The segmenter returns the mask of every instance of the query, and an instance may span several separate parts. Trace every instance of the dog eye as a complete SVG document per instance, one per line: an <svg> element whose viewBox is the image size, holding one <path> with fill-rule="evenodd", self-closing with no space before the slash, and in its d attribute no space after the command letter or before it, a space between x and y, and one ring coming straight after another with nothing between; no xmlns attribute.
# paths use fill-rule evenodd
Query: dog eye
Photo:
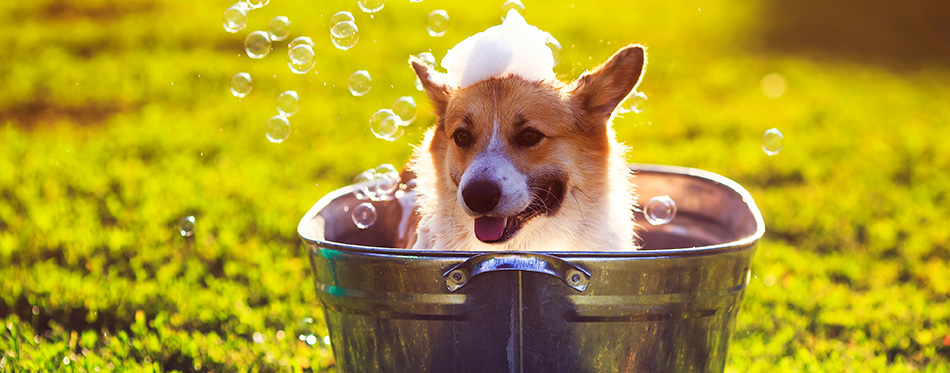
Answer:
<svg viewBox="0 0 950 373"><path fill-rule="evenodd" d="M467 130L461 129L457 129L453 134L453 138L457 146L464 148L470 146L472 141L471 135Z"/></svg>
<svg viewBox="0 0 950 373"><path fill-rule="evenodd" d="M517 140L517 145L524 147L529 147L535 145L545 136L537 130L531 128L527 128L519 133Z"/></svg>

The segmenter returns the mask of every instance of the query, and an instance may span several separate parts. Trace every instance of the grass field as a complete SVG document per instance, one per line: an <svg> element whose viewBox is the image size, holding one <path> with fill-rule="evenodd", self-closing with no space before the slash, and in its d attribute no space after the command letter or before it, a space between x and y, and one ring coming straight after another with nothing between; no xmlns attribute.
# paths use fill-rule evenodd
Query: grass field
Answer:
<svg viewBox="0 0 950 373"><path fill-rule="evenodd" d="M0 270L0 371L198 370L217 371L333 370L333 363L306 260L295 231L298 219L320 196L351 181L362 170L383 163L403 164L433 116L406 63L408 55L430 50L438 57L464 37L499 22L501 1L476 2L391 0L372 18L351 1L276 1L250 14L247 29L231 35L220 24L227 1L95 0L37 0L0 2ZM942 3L887 4L880 1L832 6L739 0L707 1L582 2L525 0L528 21L553 34L565 48L556 71L565 81L598 64L626 42L648 45L649 66L640 89L649 96L645 112L614 120L620 138L632 147L629 161L698 167L732 178L750 190L764 216L768 233L761 242L730 350L728 371L950 371L950 70L947 39L934 14L947 14ZM316 43L316 71L296 76L286 67L286 43L277 43L268 57L254 61L243 55L243 37L279 14L291 17L291 37L308 34ZM366 125L371 114L404 94L419 101L420 117L403 138L391 143L374 138ZM291 119L292 135L280 145L266 141L263 123L275 113L275 96L288 88L299 92L302 109ZM360 42L348 52L333 48L328 36L328 17L339 10L352 11L360 28ZM439 39L427 35L424 17L433 9L445 9L453 19L449 32ZM365 97L350 96L345 79L360 68L371 72L375 85ZM780 155L767 156L759 149L762 132L775 126L785 134L786 144ZM227 81L240 70L254 76L254 90L243 100L230 95ZM188 214L196 217L194 237L181 237L176 226Z"/></svg>

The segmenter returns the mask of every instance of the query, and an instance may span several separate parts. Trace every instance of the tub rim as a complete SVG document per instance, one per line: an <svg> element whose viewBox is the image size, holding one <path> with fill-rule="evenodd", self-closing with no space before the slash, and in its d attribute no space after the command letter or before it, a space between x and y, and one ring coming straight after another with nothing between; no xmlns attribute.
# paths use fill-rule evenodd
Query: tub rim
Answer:
<svg viewBox="0 0 950 373"><path fill-rule="evenodd" d="M755 246L765 232L764 220L750 193L738 183L721 175L701 169L677 166L633 163L627 166L635 172L641 171L676 174L702 178L722 185L737 193L748 207L753 216L756 228L754 233L741 239L719 244L684 248L643 250L620 252L594 251L537 251L536 253L551 255L563 258L654 258L703 256L747 249ZM337 198L355 191L356 185L349 185L329 192L319 199L299 221L297 229L298 236L309 245L341 251L346 251L364 254L406 257L425 257L466 258L478 255L497 253L520 253L520 251L465 251L417 250L402 248L379 247L349 244L307 237L304 227L321 211Z"/></svg>

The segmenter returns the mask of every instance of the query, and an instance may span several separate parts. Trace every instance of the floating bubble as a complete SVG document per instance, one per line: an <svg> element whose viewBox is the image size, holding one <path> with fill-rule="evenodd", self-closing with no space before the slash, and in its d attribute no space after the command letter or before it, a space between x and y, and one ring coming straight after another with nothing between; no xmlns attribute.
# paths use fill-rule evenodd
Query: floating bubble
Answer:
<svg viewBox="0 0 950 373"><path fill-rule="evenodd" d="M244 0L245 4L251 9L257 9L262 7L268 4L270 0Z"/></svg>
<svg viewBox="0 0 950 373"><path fill-rule="evenodd" d="M240 72L231 77L230 84L230 88L232 95L238 98L242 98L252 91L252 81L251 77L248 73L244 72Z"/></svg>
<svg viewBox="0 0 950 373"><path fill-rule="evenodd" d="M183 237L191 237L194 235L195 223L196 221L194 216L189 215L181 219L178 226L180 235Z"/></svg>
<svg viewBox="0 0 950 373"><path fill-rule="evenodd" d="M355 178L355 184L358 187L354 193L357 199L362 200L378 200L377 196L378 194L375 170L371 169L363 172Z"/></svg>
<svg viewBox="0 0 950 373"><path fill-rule="evenodd" d="M429 66L432 67L436 66L436 62L437 62L435 57L432 53L428 52L422 52L416 55L416 56L420 61Z"/></svg>
<svg viewBox="0 0 950 373"><path fill-rule="evenodd" d="M292 49L294 47L298 45L309 45L311 48L314 47L314 43L311 38L310 38L306 36L301 36L292 40L288 45L288 49Z"/></svg>
<svg viewBox="0 0 950 373"><path fill-rule="evenodd" d="M254 332L252 336L252 338L255 343L260 344L264 342L264 336L262 333L258 332Z"/></svg>
<svg viewBox="0 0 950 373"><path fill-rule="evenodd" d="M331 340L329 335L325 335L323 339L323 343L328 346L331 345ZM417 0L413 2L417 2L422 0Z"/></svg>
<svg viewBox="0 0 950 373"><path fill-rule="evenodd" d="M520 13L523 18L525 17L526 11L524 4L519 0L509 0L504 2L501 8L501 18L503 22L508 15L509 10L514 9Z"/></svg>
<svg viewBox="0 0 950 373"><path fill-rule="evenodd" d="M375 13L383 9L385 4L385 0L358 0L358 4L361 9L362 10L367 13Z"/></svg>
<svg viewBox="0 0 950 373"><path fill-rule="evenodd" d="M244 45L248 56L253 59L260 59L266 56L270 52L271 46L271 41L269 35L263 31L254 31L245 38Z"/></svg>
<svg viewBox="0 0 950 373"><path fill-rule="evenodd" d="M416 118L417 113L416 108L417 108L416 103L412 97L408 96L404 96L397 99L392 106L392 111L400 118L402 126L406 126L412 123Z"/></svg>
<svg viewBox="0 0 950 373"><path fill-rule="evenodd" d="M673 220L676 214L677 208L673 199L667 195L652 197L645 206L643 214L647 221L652 225L662 225L667 224Z"/></svg>
<svg viewBox="0 0 950 373"><path fill-rule="evenodd" d="M395 141L401 134L399 130L401 129L399 117L394 114L392 110L388 109L381 109L374 113L370 120L370 127L373 134L378 138L388 141Z"/></svg>
<svg viewBox="0 0 950 373"><path fill-rule="evenodd" d="M376 192L378 200L393 200L393 193L397 190L400 183L400 175L393 165L389 164L383 164L374 169L376 184Z"/></svg>
<svg viewBox="0 0 950 373"><path fill-rule="evenodd" d="M278 16L270 20L268 24L268 32L269 38L273 41L282 41L286 39L289 35L290 27L290 22L287 16Z"/></svg>
<svg viewBox="0 0 950 373"><path fill-rule="evenodd" d="M360 229L366 229L370 227L375 223L377 215L376 214L376 210L372 203L368 202L364 202L359 204L353 209L351 217L354 224Z"/></svg>
<svg viewBox="0 0 950 373"><path fill-rule="evenodd" d="M338 23L346 21L355 22L355 19L350 11L340 11L331 16L329 23L329 27L331 28Z"/></svg>
<svg viewBox="0 0 950 373"><path fill-rule="evenodd" d="M405 133L405 126L401 126L401 122L396 129L395 133L392 134L389 141L394 141L397 139L401 138Z"/></svg>
<svg viewBox="0 0 950 373"><path fill-rule="evenodd" d="M288 65L291 71L296 74L304 74L311 70L315 64L315 53L313 49L313 46L304 42L300 42L292 47L288 50Z"/></svg>
<svg viewBox="0 0 950 373"><path fill-rule="evenodd" d="M236 33L246 27L248 6L245 3L239 2L226 9L223 14L223 25L225 30L230 33Z"/></svg>
<svg viewBox="0 0 950 373"><path fill-rule="evenodd" d="M561 52L562 48L560 43L549 33L546 32L546 46L548 46L552 53L554 60L554 66L558 65L561 57Z"/></svg>
<svg viewBox="0 0 950 373"><path fill-rule="evenodd" d="M280 114L286 117L289 117L293 115L298 111L299 107L299 98L297 92L289 90L280 94L277 99L277 109Z"/></svg>
<svg viewBox="0 0 950 373"><path fill-rule="evenodd" d="M430 36L435 37L440 37L444 35L448 29L450 19L448 13L444 10L434 10L427 16L427 30Z"/></svg>
<svg viewBox="0 0 950 373"><path fill-rule="evenodd" d="M265 125L265 132L268 140L273 143L280 143L289 137L290 131L290 125L288 119L284 116L279 114L270 118Z"/></svg>
<svg viewBox="0 0 950 373"><path fill-rule="evenodd" d="M337 23L331 27L330 34L332 43L339 49L343 50L347 50L353 47L357 42L359 38L359 33L357 25L352 21L343 21Z"/></svg>
<svg viewBox="0 0 950 373"><path fill-rule="evenodd" d="M761 145L762 149L767 155L772 156L777 154L783 149L785 141L783 135L780 131L775 128L770 128L763 133Z"/></svg>
<svg viewBox="0 0 950 373"><path fill-rule="evenodd" d="M368 93L372 87L372 80L370 74L364 70L359 70L350 75L348 82L348 86L350 91L353 96L362 96Z"/></svg>
<svg viewBox="0 0 950 373"><path fill-rule="evenodd" d="M635 91L631 93L621 105L620 109L617 112L621 114L624 114L632 112L637 114L642 113L645 109L645 105L648 98L644 93Z"/></svg>

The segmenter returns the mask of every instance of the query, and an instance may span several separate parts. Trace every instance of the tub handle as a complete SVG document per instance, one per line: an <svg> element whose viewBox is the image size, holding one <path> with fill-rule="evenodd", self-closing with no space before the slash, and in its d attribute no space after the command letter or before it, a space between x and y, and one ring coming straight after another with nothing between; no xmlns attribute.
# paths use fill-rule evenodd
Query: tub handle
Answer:
<svg viewBox="0 0 950 373"><path fill-rule="evenodd" d="M569 262L554 256L537 253L488 253L474 256L452 268L443 274L447 288L451 293L464 286L474 277L483 273L498 271L527 271L551 275L562 280L565 284L582 293L587 287L591 276L589 272Z"/></svg>

